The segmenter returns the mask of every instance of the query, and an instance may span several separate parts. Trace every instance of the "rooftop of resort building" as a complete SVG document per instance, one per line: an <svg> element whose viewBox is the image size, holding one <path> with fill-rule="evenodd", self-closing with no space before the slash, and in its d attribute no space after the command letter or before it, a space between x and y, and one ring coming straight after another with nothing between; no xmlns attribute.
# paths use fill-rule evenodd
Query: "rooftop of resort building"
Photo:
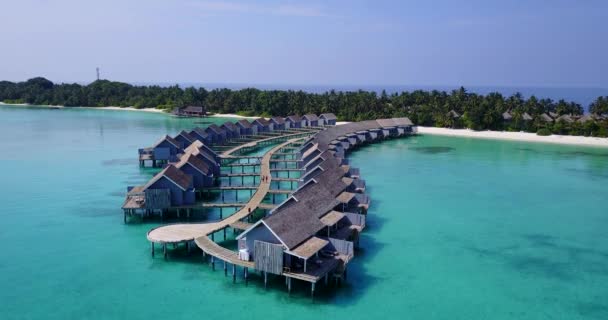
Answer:
<svg viewBox="0 0 608 320"><path fill-rule="evenodd" d="M143 186L142 191L146 190L160 179L165 178L179 187L183 190L185 190L189 188L192 182L192 178L188 175L184 174L181 170L177 169L174 165L168 165L167 167L153 177L148 183Z"/></svg>

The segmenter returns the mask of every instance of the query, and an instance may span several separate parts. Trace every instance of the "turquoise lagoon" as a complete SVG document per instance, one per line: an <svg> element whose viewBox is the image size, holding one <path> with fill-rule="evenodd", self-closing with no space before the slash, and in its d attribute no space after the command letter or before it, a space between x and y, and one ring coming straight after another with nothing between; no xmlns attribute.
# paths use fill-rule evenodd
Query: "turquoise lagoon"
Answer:
<svg viewBox="0 0 608 320"><path fill-rule="evenodd" d="M55 110L1 106L0 111L0 163L2 182L0 193L0 313L3 319L188 319L261 318L326 319L333 316L351 319L399 318L410 319L608 319L608 150L550 145L432 136L419 136L367 146L351 154L351 163L360 168L373 201L359 254L349 267L349 281L338 289L320 290L313 304L309 297L309 286L302 284L288 297L282 279L274 279L267 291L255 275L247 288L240 278L236 284L204 263L199 253L187 256L182 249L172 253L168 261L151 257L145 233L159 222L123 224L120 207L126 186L145 182L155 170L138 168L136 148L149 145L165 133L173 134L200 121L222 122L227 119L184 120L160 114L86 109Z"/></svg>

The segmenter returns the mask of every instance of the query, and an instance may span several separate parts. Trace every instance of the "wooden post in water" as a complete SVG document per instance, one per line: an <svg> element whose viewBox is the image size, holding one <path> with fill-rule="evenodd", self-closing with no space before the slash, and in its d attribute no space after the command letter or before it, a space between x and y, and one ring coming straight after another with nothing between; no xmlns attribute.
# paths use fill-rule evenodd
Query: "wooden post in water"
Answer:
<svg viewBox="0 0 608 320"><path fill-rule="evenodd" d="M211 255L211 262L212 270L215 271L215 262L214 257L215 256Z"/></svg>
<svg viewBox="0 0 608 320"><path fill-rule="evenodd" d="M227 276L227 263L228 262L224 261L223 266L225 277Z"/></svg>
<svg viewBox="0 0 608 320"><path fill-rule="evenodd" d="M151 256L154 257L155 253L154 242L151 242Z"/></svg>
<svg viewBox="0 0 608 320"><path fill-rule="evenodd" d="M264 286L266 290L267 288L267 279L268 281L267 272L265 271L263 271L264 275Z"/></svg>
<svg viewBox="0 0 608 320"><path fill-rule="evenodd" d="M311 284L311 299L313 299L314 301L314 298L315 284L313 281Z"/></svg>
<svg viewBox="0 0 608 320"><path fill-rule="evenodd" d="M236 266L234 263L232 266L232 273L233 283L237 282L236 281Z"/></svg>
<svg viewBox="0 0 608 320"><path fill-rule="evenodd" d="M243 273L244 271L244 276L246 287L248 284L248 269L249 268L245 267Z"/></svg>
<svg viewBox="0 0 608 320"><path fill-rule="evenodd" d="M167 259L167 244L165 243L163 243L163 252L165 260Z"/></svg>

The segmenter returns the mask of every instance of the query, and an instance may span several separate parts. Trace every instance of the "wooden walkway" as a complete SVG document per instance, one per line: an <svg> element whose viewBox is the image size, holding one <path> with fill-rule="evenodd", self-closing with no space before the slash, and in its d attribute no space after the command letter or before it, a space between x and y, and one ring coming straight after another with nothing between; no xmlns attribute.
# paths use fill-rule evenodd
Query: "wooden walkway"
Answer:
<svg viewBox="0 0 608 320"><path fill-rule="evenodd" d="M220 156L224 158L230 156L234 153L236 153L244 149L252 149L257 147L261 144L273 142L276 140L300 138L311 134L308 132L299 132L297 133L292 133L285 135L281 135L273 136L263 139L243 144L234 147L226 150L222 152ZM283 147L290 145L292 143L288 143L283 145Z"/></svg>

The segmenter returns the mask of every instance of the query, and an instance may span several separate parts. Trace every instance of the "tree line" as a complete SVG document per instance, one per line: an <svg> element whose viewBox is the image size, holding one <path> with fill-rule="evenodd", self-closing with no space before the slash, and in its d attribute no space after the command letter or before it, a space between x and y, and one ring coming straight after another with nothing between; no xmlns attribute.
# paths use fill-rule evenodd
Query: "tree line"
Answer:
<svg viewBox="0 0 608 320"><path fill-rule="evenodd" d="M384 91L380 93L372 91L330 91L322 93L313 93L289 90L263 90L248 88L239 90L223 89L207 90L203 88L171 86L140 86L105 80L95 81L87 85L75 84L56 84L44 78L38 77L19 83L0 81L0 100L9 103L24 103L42 105L84 106L116 106L142 108L150 107L170 110L174 108L190 105L204 106L209 112L265 116L284 116L292 114L321 113L335 113L339 120L352 121L396 117L409 117L416 125L461 128L468 128L476 130L503 130L536 132L541 131L551 133L608 137L608 97L598 97L589 107L590 115L583 116L583 107L578 103L562 100L542 99L532 96L526 99L519 93L510 96L494 93L483 95L468 92L463 88L449 92L420 90L388 94Z"/></svg>

